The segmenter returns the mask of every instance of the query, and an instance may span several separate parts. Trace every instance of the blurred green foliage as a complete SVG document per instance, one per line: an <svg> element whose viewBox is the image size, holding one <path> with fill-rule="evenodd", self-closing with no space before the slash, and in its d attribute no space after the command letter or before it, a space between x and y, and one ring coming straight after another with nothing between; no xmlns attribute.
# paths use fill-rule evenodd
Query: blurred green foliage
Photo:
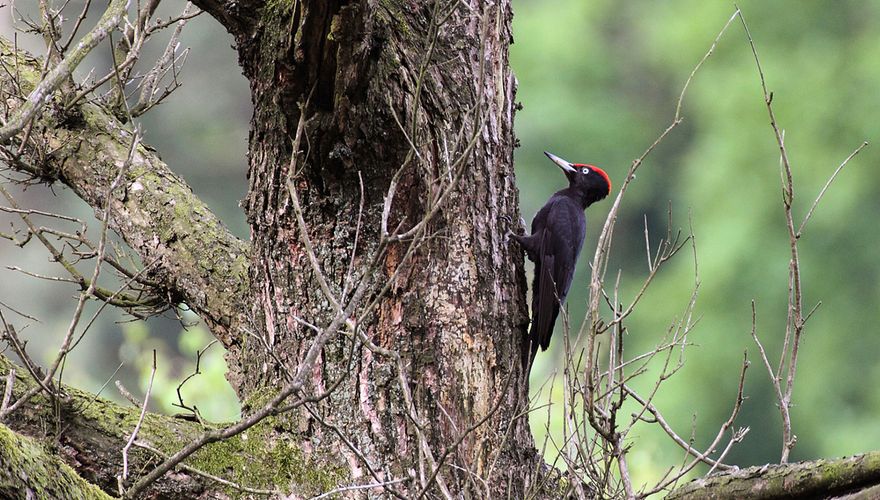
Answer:
<svg viewBox="0 0 880 500"><path fill-rule="evenodd" d="M623 202L608 275L622 269L622 296L632 296L647 272L644 233L645 217L654 247L665 232L668 207L672 208L673 229L694 227L701 285L697 305L700 324L689 339L697 345L687 350L685 367L662 387L656 403L681 436L689 437L693 426L697 447L706 445L732 409L743 350L752 362L745 385L747 399L737 425L752 428L744 442L732 450L728 460L741 465L778 461L781 448L781 424L769 379L751 339L751 299L757 301L757 330L775 365L786 320L789 248L783 215L778 151L763 100L754 60L741 24L736 20L691 84L683 106L684 121L648 158ZM515 120L521 146L515 157L524 217L529 220L552 192L564 186L564 179L540 152L546 149L570 160L603 166L617 187L629 166L671 122L683 83L735 9L731 3L678 0L672 2L540 1L515 0L514 36L510 60L519 81L518 99L525 106ZM878 262L880 179L875 148L869 147L848 165L829 190L799 242L806 309L823 303L806 327L797 374L792 418L797 439L793 460L850 454L880 447L880 427L875 424L880 402L880 362ZM811 2L746 0L739 3L755 40L795 174L795 217L802 217L834 169L863 141L876 141L880 127L878 119L880 70L880 2ZM633 356L651 348L684 309L694 284L693 256L687 247L664 269L628 323L627 351ZM642 426L634 436L630 466L639 481L649 481L681 461L683 452L651 426ZM588 209L588 236L568 304L574 327L583 319L594 241L611 203L608 199ZM538 357L531 384L535 391L561 365L559 336L552 350ZM545 410L532 414L532 429L541 444L548 416ZM559 411L549 417L559 443ZM654 383L649 373L638 386L645 390Z"/></svg>
<svg viewBox="0 0 880 500"><path fill-rule="evenodd" d="M696 235L701 286L696 310L701 319L681 373L663 385L656 403L678 432L704 446L728 415L734 399L742 353L747 350L752 363L746 382L746 401L738 424L752 430L728 458L739 465L777 461L781 447L780 421L769 382L750 338L750 300L757 300L759 334L775 360L785 322L789 252L781 204L778 153L762 99L754 62L741 26L734 23L690 86L683 108L684 122L647 158L621 209L609 273L622 269L622 296L631 296L645 275L644 220L650 229L653 246L664 233L670 205L675 229L691 224ZM626 170L670 122L683 83L734 10L732 3L685 0L662 2L617 2L609 0L514 0L514 38L510 59L519 81L516 131L522 146L515 155L524 218L529 219L564 179L540 151L549 150L570 160L601 165L618 187ZM880 388L878 317L880 181L876 147L869 147L844 170L818 209L800 244L806 306L823 303L807 326L796 383L793 419L798 441L792 459L845 455L880 447ZM835 167L861 142L878 138L880 102L880 1L740 1L755 39L793 164L796 185L795 214L802 216ZM183 86L142 121L147 139L241 237L248 233L238 202L246 191L246 150L250 98L228 35L212 19L201 15L184 30L182 44L193 48L182 76ZM65 366L65 381L96 391L110 378L121 378L136 397L143 397L155 348L160 354L152 407L175 413L176 386L195 369L196 352L211 341L201 326L184 330L175 318L157 318L145 324L117 323L120 316L105 312L104 321L86 335ZM687 247L660 275L629 322L628 353L637 354L651 348L684 309L694 284L693 259ZM52 359L73 304L57 287L2 268L3 300L44 320L22 329L37 359ZM215 344L201 359L201 374L184 385L185 402L197 405L206 419L217 421L234 419L240 410L223 376L222 348ZM642 426L633 437L630 464L638 482L651 480L682 460L682 452L653 426ZM588 209L588 236L568 304L574 326L582 321L593 243L611 202L607 200ZM38 188L19 194L26 206L71 211L92 222L91 211L62 188L54 199ZM38 250L28 253L2 242L0 263L47 274L60 273ZM559 364L560 328L550 352L540 354L531 379L534 391L543 386ZM543 442L547 411L531 414L538 446ZM550 427L558 430L558 404L551 406ZM120 399L111 384L102 394ZM644 389L654 382L648 373L639 387Z"/></svg>
<svg viewBox="0 0 880 500"><path fill-rule="evenodd" d="M195 408L201 417L216 422L227 422L237 420L240 416L240 406L236 401L236 395L224 377L227 368L223 355L224 351L202 324L197 324L178 335L176 345L155 337L144 322L127 323L123 330L124 340L119 352L120 360L139 369L137 394L145 394L149 386L154 350L156 351L157 362L151 395L151 409L165 413L190 415Z"/></svg>

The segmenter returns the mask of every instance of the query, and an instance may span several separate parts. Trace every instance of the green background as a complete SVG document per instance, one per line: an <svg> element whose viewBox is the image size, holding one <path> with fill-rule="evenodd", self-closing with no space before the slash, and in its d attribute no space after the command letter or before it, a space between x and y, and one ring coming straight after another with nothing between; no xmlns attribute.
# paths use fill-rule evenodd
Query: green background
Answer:
<svg viewBox="0 0 880 500"><path fill-rule="evenodd" d="M785 328L790 253L782 206L779 154L761 92L760 81L744 30L737 19L692 82L683 106L684 122L647 158L621 209L608 275L622 269L622 296L632 296L647 272L644 233L645 216L655 244L665 231L668 206L673 208L673 226L687 231L689 216L696 238L701 283L696 310L700 323L688 340L698 345L687 349L685 367L662 387L656 403L679 434L687 438L694 428L697 448L706 445L729 415L735 398L740 364L746 349L752 362L745 384L746 400L736 426L751 428L744 442L731 450L729 461L743 466L780 460L781 422L770 382L751 337L751 299L757 303L757 330L775 366ZM546 149L570 160L602 166L619 186L628 168L672 120L682 85L735 9L730 3L694 1L654 2L573 1L515 2L513 65L520 83L518 97L524 104L515 124L522 146L515 157L523 214L528 219L564 180L540 152ZM878 190L877 151L870 146L844 169L816 211L800 243L805 309L823 302L805 329L796 380L792 418L798 441L791 459L839 456L877 448L880 443L878 337ZM739 3L755 40L795 174L795 220L799 222L832 172L862 142L877 139L880 71L878 2L746 2ZM687 246L661 273L628 323L627 349L633 356L653 347L686 306L694 283L692 254ZM634 432L630 463L638 481L648 481L682 460L681 452L653 426L642 425ZM593 246L611 203L609 199L588 209L588 238L568 302L574 325L583 318ZM558 338L552 351L541 356L532 377L533 388L561 365ZM547 415L532 414L533 432L541 437ZM654 383L650 373L635 385L647 391Z"/></svg>

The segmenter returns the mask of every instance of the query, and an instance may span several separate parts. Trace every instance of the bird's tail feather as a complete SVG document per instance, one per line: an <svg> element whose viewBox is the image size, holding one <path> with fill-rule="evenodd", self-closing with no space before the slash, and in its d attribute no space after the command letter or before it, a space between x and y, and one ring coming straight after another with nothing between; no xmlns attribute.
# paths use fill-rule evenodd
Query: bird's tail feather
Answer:
<svg viewBox="0 0 880 500"><path fill-rule="evenodd" d="M553 255L546 255L541 263L540 269L536 269L535 284L533 288L533 317L530 332L530 338L533 351L537 351L539 345L543 351L548 348L556 319L558 315L560 306L555 284L552 275L554 260Z"/></svg>

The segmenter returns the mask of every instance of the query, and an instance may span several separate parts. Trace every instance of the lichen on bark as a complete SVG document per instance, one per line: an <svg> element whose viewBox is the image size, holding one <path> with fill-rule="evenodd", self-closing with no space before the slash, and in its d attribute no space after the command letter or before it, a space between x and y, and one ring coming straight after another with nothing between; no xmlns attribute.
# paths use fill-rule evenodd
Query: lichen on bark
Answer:
<svg viewBox="0 0 880 500"><path fill-rule="evenodd" d="M86 481L52 452L45 449L38 443L31 439L13 432L6 426L0 423L0 461L3 465L0 469L0 495L4 498L52 498L60 500L71 499L107 499L112 498L96 486Z"/></svg>

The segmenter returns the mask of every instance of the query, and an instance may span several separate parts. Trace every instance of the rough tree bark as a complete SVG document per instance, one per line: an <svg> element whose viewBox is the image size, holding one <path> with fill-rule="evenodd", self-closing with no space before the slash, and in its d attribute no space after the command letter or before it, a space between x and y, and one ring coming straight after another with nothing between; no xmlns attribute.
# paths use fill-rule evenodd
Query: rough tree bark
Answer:
<svg viewBox="0 0 880 500"><path fill-rule="evenodd" d="M316 332L305 324L327 325L336 311L319 284L321 272L341 306L351 299L358 280L370 280L364 302L376 301L368 312L358 307L354 326L380 348L397 350L403 358L404 374L393 358L367 349L343 335L335 336L322 351L320 368L311 376L310 387L320 392L341 378L341 384L323 403L296 414L291 424L317 455L345 459L340 465L351 478L367 474L378 480L431 475L450 444L463 440L444 460L467 473L441 473L441 487L457 493L473 488L471 473L483 478L491 491L522 491L531 483L536 457L522 412L526 404L525 374L519 359L526 316L521 262L506 245L497 223L502 215L517 217L517 199L512 172L514 81L507 62L511 15L508 2L433 3L329 1L266 5L259 21L239 41L240 61L251 86L255 109L250 137L249 193L244 205L253 236L250 276L253 296L252 329L264 338L246 341L237 352L237 375L230 378L243 397L279 385L285 376L278 368L301 363ZM373 276L364 271L379 250L384 207L392 181L396 184L387 225L407 231L439 206L429 223L411 239L389 243ZM294 186L303 207L303 218L321 270L312 268L287 185ZM295 172L290 171L291 148L303 112L306 120ZM409 382L415 414L397 382L401 374ZM486 417L480 431L465 437L466 431ZM441 193L451 189L441 207Z"/></svg>
<svg viewBox="0 0 880 500"><path fill-rule="evenodd" d="M24 140L23 154L9 166L48 182L61 181L97 210L110 209L109 224L150 267L150 279L161 284L161 297L196 310L229 352L229 381L242 399L245 421L282 395L294 408L275 407L263 418L229 435L187 420L148 414L138 439L155 449L135 448L131 453L132 484L199 435L210 435L205 446L147 488L147 497L176 498L262 495L257 489L305 497L351 485L385 483L347 495L458 497L559 497L567 490L557 474L547 469L534 447L526 419L527 373L522 362L527 316L522 255L505 243L503 217L519 220L512 165L515 82L507 62L512 12L508 1L298 0L197 0L198 4L234 35L240 63L250 83L254 108L249 144L248 195L243 204L252 231L250 244L236 239L153 151L140 145L129 158L130 128L113 110L94 102L65 109L65 88L43 108ZM0 494L97 497L92 484L116 495L122 447L138 420L138 412L70 388L54 394L38 393L0 425L0 460L15 472L0 471ZM42 64L3 42L0 79L10 113L39 82ZM0 356L0 373L13 401L36 386L32 378ZM43 481L61 457L73 470L60 466L57 482ZM122 164L128 165L120 190L109 190ZM20 434L39 437L53 449L40 449ZM216 481L218 475L238 485Z"/></svg>

